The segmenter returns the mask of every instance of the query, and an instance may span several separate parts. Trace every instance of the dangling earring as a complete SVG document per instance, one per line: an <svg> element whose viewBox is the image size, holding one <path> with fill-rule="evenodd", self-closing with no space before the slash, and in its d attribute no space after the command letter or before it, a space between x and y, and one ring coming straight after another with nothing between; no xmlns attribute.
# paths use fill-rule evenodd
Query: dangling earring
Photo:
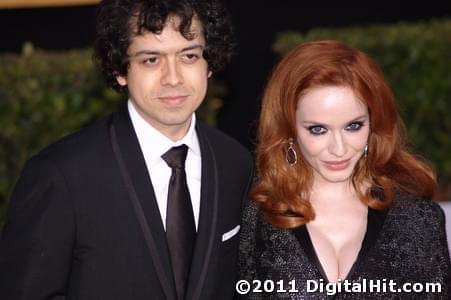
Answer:
<svg viewBox="0 0 451 300"><path fill-rule="evenodd" d="M368 145L367 143L364 149L364 157L366 158L368 155Z"/></svg>
<svg viewBox="0 0 451 300"><path fill-rule="evenodd" d="M294 148L294 143L293 138L289 138L288 141L289 145L286 151L286 159L287 163L291 166L294 166L297 162L297 154L295 149Z"/></svg>

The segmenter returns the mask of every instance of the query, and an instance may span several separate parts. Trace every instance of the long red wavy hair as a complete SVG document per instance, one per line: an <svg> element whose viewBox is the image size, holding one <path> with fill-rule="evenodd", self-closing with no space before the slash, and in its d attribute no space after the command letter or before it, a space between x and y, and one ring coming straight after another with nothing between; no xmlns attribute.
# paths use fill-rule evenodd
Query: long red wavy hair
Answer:
<svg viewBox="0 0 451 300"><path fill-rule="evenodd" d="M298 158L297 164L291 167L286 160L286 152L289 138L296 140L297 135L295 115L299 99L310 89L321 86L346 86L351 88L359 99L368 107L370 118L370 132L368 140L368 156L360 159L356 166L352 176L352 183L361 201L370 207L381 211L391 206L395 191L403 191L423 197L432 198L436 188L436 180L434 172L423 160L407 151L405 145L405 128L398 112L393 94L376 62L363 52L337 41L322 40L302 43L285 56L274 69L264 91L257 133L256 161L258 180L251 190L251 196L260 206L267 220L275 226L283 228L292 228L306 223L314 218L314 212L309 202L309 197L313 179L312 169L304 159L297 144L294 145ZM372 187L362 190L364 183L369 183Z"/></svg>

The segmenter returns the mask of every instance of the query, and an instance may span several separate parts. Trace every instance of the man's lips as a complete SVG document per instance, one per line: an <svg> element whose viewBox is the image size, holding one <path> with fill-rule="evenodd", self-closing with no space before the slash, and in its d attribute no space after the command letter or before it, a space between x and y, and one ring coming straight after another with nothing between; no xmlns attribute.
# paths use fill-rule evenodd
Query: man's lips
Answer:
<svg viewBox="0 0 451 300"><path fill-rule="evenodd" d="M168 96L162 96L158 97L159 100L165 103L172 104L180 104L184 102L188 97L187 95L172 95Z"/></svg>

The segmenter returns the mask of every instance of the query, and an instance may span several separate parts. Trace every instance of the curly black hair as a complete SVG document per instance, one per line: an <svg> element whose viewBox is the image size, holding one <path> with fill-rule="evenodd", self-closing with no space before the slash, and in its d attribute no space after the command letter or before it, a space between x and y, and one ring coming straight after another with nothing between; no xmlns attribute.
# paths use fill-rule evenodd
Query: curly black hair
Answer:
<svg viewBox="0 0 451 300"><path fill-rule="evenodd" d="M145 32L161 33L169 16L176 16L180 18L180 24L178 29L183 36L189 40L193 39L190 30L192 18L196 16L202 24L206 43L203 55L206 60L211 71L218 72L231 58L235 44L229 16L226 10L219 0L103 0L100 5L97 17L97 24L96 39L94 47L94 58L105 78L107 84L120 92L126 92L127 89L119 85L116 80L117 75L126 75L129 64L129 58L127 52L129 46L134 35L139 35Z"/></svg>

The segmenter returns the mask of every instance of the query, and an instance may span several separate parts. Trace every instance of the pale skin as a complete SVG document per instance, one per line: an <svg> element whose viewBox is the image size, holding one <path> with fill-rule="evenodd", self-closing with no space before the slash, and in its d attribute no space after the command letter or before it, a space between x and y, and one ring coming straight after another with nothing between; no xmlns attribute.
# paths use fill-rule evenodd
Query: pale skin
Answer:
<svg viewBox="0 0 451 300"><path fill-rule="evenodd" d="M351 183L351 176L356 163L362 158L370 130L370 122L367 108L356 96L350 88L338 86L316 87L309 91L299 100L296 115L298 142L303 156L313 169L314 179L310 200L315 213L315 218L306 225L319 260L330 282L334 282L345 279L357 257L366 231L368 207L359 200Z"/></svg>
<svg viewBox="0 0 451 300"><path fill-rule="evenodd" d="M202 55L205 45L205 40L201 23L194 17L189 31L195 36L191 41L182 36L177 27L179 23L179 18L173 16L168 18L165 26L159 35L149 32L145 32L141 35L132 37L128 52L130 60L128 71L126 75L117 76L117 82L122 86L127 86L130 98L138 113L152 126L174 142L184 137L190 126L193 113L201 104L206 94L208 79L211 75L207 62Z"/></svg>

